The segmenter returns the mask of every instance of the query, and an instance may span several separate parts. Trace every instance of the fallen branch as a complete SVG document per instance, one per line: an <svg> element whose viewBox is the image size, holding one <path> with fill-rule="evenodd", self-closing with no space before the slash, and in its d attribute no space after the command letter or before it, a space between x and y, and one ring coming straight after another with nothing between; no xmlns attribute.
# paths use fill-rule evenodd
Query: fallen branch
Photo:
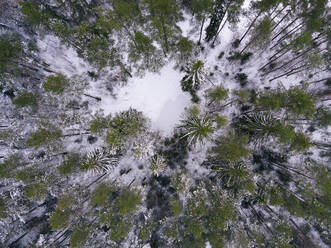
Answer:
<svg viewBox="0 0 331 248"><path fill-rule="evenodd" d="M99 97L92 96L88 94L83 94L83 95L94 99L98 101L101 101L101 98Z"/></svg>

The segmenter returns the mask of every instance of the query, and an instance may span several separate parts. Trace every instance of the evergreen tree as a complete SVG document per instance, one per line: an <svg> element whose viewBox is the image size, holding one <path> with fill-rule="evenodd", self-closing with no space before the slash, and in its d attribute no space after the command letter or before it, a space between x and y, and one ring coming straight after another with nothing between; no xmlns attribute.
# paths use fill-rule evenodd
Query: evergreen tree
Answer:
<svg viewBox="0 0 331 248"><path fill-rule="evenodd" d="M206 81L206 74L204 70L204 64L202 61L198 60L185 70L186 74L181 81L182 91L187 91L191 94L193 103L198 101L198 99L197 92L200 88L202 84Z"/></svg>
<svg viewBox="0 0 331 248"><path fill-rule="evenodd" d="M194 145L198 142L203 143L205 139L211 139L210 135L214 132L214 129L212 125L211 119L206 116L200 117L196 115L189 115L186 120L182 120L182 124L178 127L183 130L183 134L182 138L188 138L189 142L189 143Z"/></svg>

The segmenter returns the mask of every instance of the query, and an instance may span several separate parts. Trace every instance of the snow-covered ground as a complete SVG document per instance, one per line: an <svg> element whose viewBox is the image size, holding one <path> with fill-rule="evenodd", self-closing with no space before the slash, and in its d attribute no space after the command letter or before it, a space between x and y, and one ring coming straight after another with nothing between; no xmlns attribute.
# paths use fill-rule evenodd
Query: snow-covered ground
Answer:
<svg viewBox="0 0 331 248"><path fill-rule="evenodd" d="M151 119L153 128L161 131L166 135L171 134L174 127L178 124L185 107L190 106L190 95L182 92L180 84L180 80L184 75L173 69L173 65L171 63L161 69L160 73L148 73L142 78L132 78L128 83L128 84L115 90L116 98L110 96L103 98L99 107L104 110L104 114L114 113L128 109L131 107L143 112L147 117Z"/></svg>
<svg viewBox="0 0 331 248"><path fill-rule="evenodd" d="M190 95L181 91L180 81L183 76L179 71L174 69L173 63L169 63L158 73L146 73L144 78L134 77L124 86L115 87L112 94L106 90L104 85L101 85L96 82L91 83L91 87L86 93L96 95L102 99L102 101L93 105L93 113L101 109L106 114L113 114L133 108L143 112L151 121L153 130L158 130L165 135L170 135L177 124L178 124L184 109L190 105ZM76 75L83 75L90 71L94 69L86 63L83 59L79 58L77 54L73 48L69 48L64 45L54 36L47 36L38 43L42 56L53 71L60 72L69 77Z"/></svg>

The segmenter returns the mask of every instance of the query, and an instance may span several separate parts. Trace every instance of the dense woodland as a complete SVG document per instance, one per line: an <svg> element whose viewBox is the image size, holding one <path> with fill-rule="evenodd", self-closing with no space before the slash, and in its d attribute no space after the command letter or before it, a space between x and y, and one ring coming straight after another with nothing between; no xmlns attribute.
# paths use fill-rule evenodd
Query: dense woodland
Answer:
<svg viewBox="0 0 331 248"><path fill-rule="evenodd" d="M331 155L330 124L331 82L329 70L331 32L328 0L29 0L1 0L0 8L0 247L94 247L175 248L234 247L307 248L331 246L331 178L330 173ZM191 96L192 105L186 110L171 136L167 137L150 128L152 123L142 112L132 108L110 115L91 111L91 106L102 102L102 96L85 93L90 84L97 81L104 81L104 90L112 91L132 78L143 77L148 72L158 73L168 63L174 63L175 69L184 75L180 83L182 90ZM38 42L50 35L59 39L64 46L71 47L92 69L83 74L75 73L71 75L55 70L41 54ZM224 47L214 64L207 63L208 56L222 46ZM221 38L229 34L226 29L233 33L232 41L224 46ZM186 36L183 31L182 24L187 20L191 28Z"/></svg>

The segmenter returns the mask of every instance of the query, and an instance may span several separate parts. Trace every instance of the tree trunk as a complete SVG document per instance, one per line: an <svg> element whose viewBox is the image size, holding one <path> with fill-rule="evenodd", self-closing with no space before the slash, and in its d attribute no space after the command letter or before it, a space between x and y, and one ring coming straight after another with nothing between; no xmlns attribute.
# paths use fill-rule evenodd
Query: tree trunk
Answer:
<svg viewBox="0 0 331 248"><path fill-rule="evenodd" d="M163 37L164 35L165 49L165 50L167 54L169 50L168 41L168 40L165 27L164 21L162 21Z"/></svg>
<svg viewBox="0 0 331 248"><path fill-rule="evenodd" d="M214 46L214 44L218 36L225 26L227 22L228 18L229 17L227 17L224 22L222 26L219 30L214 39L212 43L212 46Z"/></svg>
<svg viewBox="0 0 331 248"><path fill-rule="evenodd" d="M298 68L296 68L292 70L284 73L285 74L280 75L269 80L269 82L271 82L277 79L282 77L287 76L287 77L300 72L307 70L306 68L296 71L293 70L297 69ZM305 63L304 67L307 66Z"/></svg>
<svg viewBox="0 0 331 248"><path fill-rule="evenodd" d="M284 64L283 65L283 66L276 68L264 74L265 75L272 72L284 67L285 66L290 63L306 54L306 53L322 44L328 40L323 40L323 41L317 44L312 46L305 51L294 58L292 59L288 62ZM286 52L276 58L270 61L258 70L262 70L267 66L278 59L284 55L288 52L290 51L288 50L289 51L284 51ZM323 50L319 51L320 52L326 49L321 49Z"/></svg>
<svg viewBox="0 0 331 248"><path fill-rule="evenodd" d="M124 24L123 26L128 35L131 39L132 40L134 45L137 51L138 49L139 51L138 46L136 42L135 39L129 30Z"/></svg>
<svg viewBox="0 0 331 248"><path fill-rule="evenodd" d="M285 5L274 17L272 17L271 21L273 21L277 16L283 12L283 10L289 5ZM278 3L275 9L275 11L278 7L280 3ZM270 15L271 17L273 13L271 13Z"/></svg>
<svg viewBox="0 0 331 248"><path fill-rule="evenodd" d="M272 37L272 41L273 41L281 34L289 27L299 19L299 17L296 18L289 24L285 27L273 38Z"/></svg>
<svg viewBox="0 0 331 248"><path fill-rule="evenodd" d="M85 187L85 189L87 189L92 185L101 179L108 174L106 173L103 174L97 178Z"/></svg>
<svg viewBox="0 0 331 248"><path fill-rule="evenodd" d="M199 38L198 45L202 44L201 43L202 33L205 21L205 17L203 17L203 18L200 30Z"/></svg>
<svg viewBox="0 0 331 248"><path fill-rule="evenodd" d="M83 94L83 95L94 99L98 101L101 101L101 98L99 97L92 96L88 94Z"/></svg>
<svg viewBox="0 0 331 248"><path fill-rule="evenodd" d="M279 67L276 68L264 74L265 75L266 75L272 72L276 71L285 67L289 64L293 62L297 59L305 55L311 50L316 47L317 47L322 43L319 43L319 44L314 47L314 46L305 51L289 61L285 63ZM322 51L328 49L326 48L324 49L323 49L316 53L316 54L322 52Z"/></svg>
<svg viewBox="0 0 331 248"><path fill-rule="evenodd" d="M317 142L313 142L312 144L318 147L322 147L331 148L331 144ZM326 99L329 100L331 99Z"/></svg>
<svg viewBox="0 0 331 248"><path fill-rule="evenodd" d="M290 48L289 47L291 46L292 42L290 43L280 50L275 53L271 58L270 56L271 61L270 61L258 70L262 70L267 66L278 59L283 56L288 52L290 51ZM276 58L274 59L271 59L282 51L285 50L285 52ZM319 39L321 34L319 35L314 39L313 38L312 42L318 39Z"/></svg>
<svg viewBox="0 0 331 248"><path fill-rule="evenodd" d="M283 20L287 17L290 12L288 11L278 23L272 28L271 33L278 27L280 23L282 23Z"/></svg>
<svg viewBox="0 0 331 248"><path fill-rule="evenodd" d="M86 134L90 134L90 132L86 132L84 133L76 133L63 135L60 137L70 137L82 135Z"/></svg>
<svg viewBox="0 0 331 248"><path fill-rule="evenodd" d="M251 23L250 25L242 37L239 41L239 45L245 37L253 26L260 15L262 14L262 9Z"/></svg>
<svg viewBox="0 0 331 248"><path fill-rule="evenodd" d="M324 78L322 79L309 82L309 84L321 82L323 82L323 81L331 79L330 77L326 77L328 78ZM327 70L329 70L328 68Z"/></svg>
<svg viewBox="0 0 331 248"><path fill-rule="evenodd" d="M212 46L214 46L214 44L220 32L223 28L228 18L228 15L224 23L221 28L219 27L217 28L219 28L216 34L212 43ZM224 18L224 17L227 13L228 9L230 6L231 0L229 0L225 10L224 14L221 19L220 24L221 24Z"/></svg>
<svg viewBox="0 0 331 248"><path fill-rule="evenodd" d="M315 248L316 247L314 243L310 240L310 238L305 235L300 228L294 221L292 218L289 218L289 219L292 224L296 229L303 237L299 236L300 239L302 240L303 244L307 245L307 247ZM307 243L308 240L308 245Z"/></svg>
<svg viewBox="0 0 331 248"><path fill-rule="evenodd" d="M258 220L262 225L265 229L266 230L270 232L272 235L273 233L273 232L267 224L266 226L264 219L257 211L251 203L249 203L249 205L253 211L255 215L256 215Z"/></svg>
<svg viewBox="0 0 331 248"><path fill-rule="evenodd" d="M254 36L245 46L240 52L241 55L250 45L251 45L254 40L255 40L256 36Z"/></svg>
<svg viewBox="0 0 331 248"><path fill-rule="evenodd" d="M281 2L277 3L277 4L270 14L269 13L270 18L274 13L274 11L275 13L277 9L280 3ZM278 14L282 11L278 12L274 17L272 17L271 21L272 20L278 16Z"/></svg>
<svg viewBox="0 0 331 248"><path fill-rule="evenodd" d="M294 32L300 27L302 26L302 23L300 23L291 30L284 35L278 40L277 40L275 45L270 48L271 50L280 44L281 41Z"/></svg>
<svg viewBox="0 0 331 248"><path fill-rule="evenodd" d="M312 179L314 179L310 177L305 174L298 171L287 165L284 165L271 162L273 163L271 164L279 168L288 170L289 171L296 173L307 178Z"/></svg>

